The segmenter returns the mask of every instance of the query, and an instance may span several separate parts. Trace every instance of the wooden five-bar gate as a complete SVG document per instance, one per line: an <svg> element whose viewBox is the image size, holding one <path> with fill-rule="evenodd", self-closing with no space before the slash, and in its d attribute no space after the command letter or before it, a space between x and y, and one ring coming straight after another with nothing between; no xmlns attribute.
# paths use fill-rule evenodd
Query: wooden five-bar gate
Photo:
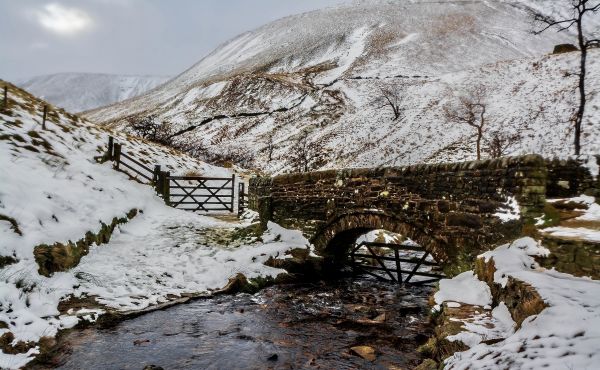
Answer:
<svg viewBox="0 0 600 370"><path fill-rule="evenodd" d="M158 195L162 197L167 205L176 208L196 212L235 212L235 187L236 179L234 174L229 177L177 176L172 176L169 171L163 171L160 165L155 165L151 168L140 160L123 151L122 145L114 142L113 137L109 137L107 154L102 159L113 161L114 169L126 173L137 181L154 187ZM240 215L246 208L247 203L244 183L240 181L239 186L237 211Z"/></svg>
<svg viewBox="0 0 600 370"><path fill-rule="evenodd" d="M380 280L395 282L402 284L428 284L436 282L445 277L444 275L439 272L439 264L433 260L429 258L430 254L422 247L413 243L393 244L363 241L354 246L350 252L350 260L354 273L364 273L372 276Z"/></svg>

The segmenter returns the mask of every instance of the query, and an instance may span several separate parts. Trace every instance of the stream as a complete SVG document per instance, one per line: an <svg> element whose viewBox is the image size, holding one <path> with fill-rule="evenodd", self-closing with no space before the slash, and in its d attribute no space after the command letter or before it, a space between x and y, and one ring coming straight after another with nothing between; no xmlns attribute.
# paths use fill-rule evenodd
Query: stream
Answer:
<svg viewBox="0 0 600 370"><path fill-rule="evenodd" d="M421 358L416 348L425 342L431 331L427 315L427 301L432 288L413 286L405 287L369 279L348 279L310 284L280 285L267 288L254 295L242 294L196 300L121 322L114 327L103 329L92 327L70 331L60 337L57 348L45 363L36 365L31 368L84 369L142 369L149 365L170 369L353 369L362 368L387 369L410 369L420 363ZM375 359L364 359L352 350L353 346L369 346L375 350Z"/></svg>

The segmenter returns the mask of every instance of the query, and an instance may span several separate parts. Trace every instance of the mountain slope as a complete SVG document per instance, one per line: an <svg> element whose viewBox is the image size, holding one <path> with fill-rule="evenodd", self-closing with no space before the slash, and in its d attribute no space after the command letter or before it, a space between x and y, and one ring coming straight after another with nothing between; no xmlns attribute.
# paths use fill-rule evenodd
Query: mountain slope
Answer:
<svg viewBox="0 0 600 370"><path fill-rule="evenodd" d="M125 100L142 94L165 82L168 78L159 76L136 76L101 74L82 73L62 73L49 75L39 76L17 83L22 88L54 104L73 112L79 112L104 106Z"/></svg>
<svg viewBox="0 0 600 370"><path fill-rule="evenodd" d="M518 3L498 1L422 1L405 2L370 1L287 17L241 35L226 43L181 75L143 96L88 113L90 119L115 127L127 127L132 120L151 115L171 124L173 144L205 158L230 160L274 172L298 170L299 155L309 157L309 168L330 167L396 165L428 161L473 159L474 155L473 132L467 127L446 123L444 109L453 105L457 99L482 85L487 90L489 134L507 131L518 135L509 153L538 152L548 155L569 154L569 119L574 98L576 53L543 57L557 44L572 41L572 34L551 32L534 36L527 4L541 5L533 0ZM385 104L381 105L382 89L396 92L402 117L394 120ZM590 91L598 91L598 65L591 56ZM586 125L598 118L598 96L592 94ZM597 132L589 130L585 150L597 150L597 143L591 141ZM551 122L557 131L539 130Z"/></svg>

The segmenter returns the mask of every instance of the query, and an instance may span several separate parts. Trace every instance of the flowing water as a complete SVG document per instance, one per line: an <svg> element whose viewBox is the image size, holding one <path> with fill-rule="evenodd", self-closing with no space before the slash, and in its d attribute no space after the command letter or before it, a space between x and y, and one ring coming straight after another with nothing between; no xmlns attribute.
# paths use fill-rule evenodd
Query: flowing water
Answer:
<svg viewBox="0 0 600 370"><path fill-rule="evenodd" d="M404 287L367 279L357 280L344 279L336 282L296 285L281 285L267 288L254 295L242 294L193 301L122 322L108 329L90 328L69 332L59 340L58 350L43 367L56 367L60 369L142 369L150 364L166 369L349 369L364 368L387 369L409 369L421 362L416 348L425 341L431 329L427 322L427 300L431 290L426 287ZM352 347L363 345L373 347L376 358L370 362L352 352Z"/></svg>

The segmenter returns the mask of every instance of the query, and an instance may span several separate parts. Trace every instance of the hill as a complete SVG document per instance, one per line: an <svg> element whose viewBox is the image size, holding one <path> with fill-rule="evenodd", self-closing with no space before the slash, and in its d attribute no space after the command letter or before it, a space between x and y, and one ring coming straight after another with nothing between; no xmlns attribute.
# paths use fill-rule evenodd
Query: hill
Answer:
<svg viewBox="0 0 600 370"><path fill-rule="evenodd" d="M116 103L142 94L164 83L168 78L160 76L137 76L102 74L84 73L60 73L50 75L38 76L22 81L18 81L17 85L37 96L42 98L57 106L62 107L71 112L80 112Z"/></svg>
<svg viewBox="0 0 600 370"><path fill-rule="evenodd" d="M486 92L487 116L486 142L501 134L511 144L505 153L516 154L535 152L550 156L570 154L571 134L569 120L575 100L577 53L549 55L555 45L572 41L572 35L550 31L538 36L532 35L531 6L553 11L538 1L521 2L439 1L416 1L406 2L368 1L287 17L241 35L224 44L181 75L145 95L105 108L88 112L87 118L110 127L126 128L145 117L151 116L169 127L172 144L206 160L233 161L247 167L255 167L275 173L301 169L306 161L310 169L355 166L400 165L413 163L471 159L475 157L474 132L469 127L448 123L443 113L462 96L482 87ZM591 100L585 124L584 151L597 152L596 127L590 124L598 118L598 64L591 55L589 82ZM393 92L400 114L397 119L384 99L383 90ZM545 129L551 123L553 131Z"/></svg>

